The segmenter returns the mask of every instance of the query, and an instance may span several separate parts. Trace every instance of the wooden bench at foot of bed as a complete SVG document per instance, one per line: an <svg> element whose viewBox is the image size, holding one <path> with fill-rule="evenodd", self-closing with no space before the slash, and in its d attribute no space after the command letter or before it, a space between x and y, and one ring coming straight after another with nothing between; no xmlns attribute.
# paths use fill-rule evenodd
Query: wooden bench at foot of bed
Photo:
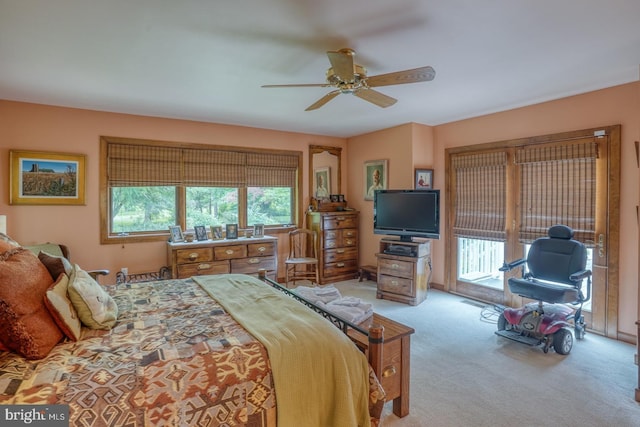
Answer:
<svg viewBox="0 0 640 427"><path fill-rule="evenodd" d="M261 270L259 274L259 278L279 290L289 295L325 317L351 338L359 349L363 351L382 386L386 394L385 401L393 401L393 413L400 418L409 414L410 392L410 337L415 331L414 329L375 313L372 317L357 325L353 324L318 307L314 304L265 276L267 271Z"/></svg>

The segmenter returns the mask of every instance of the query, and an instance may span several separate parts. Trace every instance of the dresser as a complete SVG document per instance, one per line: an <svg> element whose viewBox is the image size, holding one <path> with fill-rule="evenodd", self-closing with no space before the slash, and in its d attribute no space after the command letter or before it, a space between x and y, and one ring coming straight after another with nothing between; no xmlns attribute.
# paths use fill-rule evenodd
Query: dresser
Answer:
<svg viewBox="0 0 640 427"><path fill-rule="evenodd" d="M376 254L378 259L377 274L377 298L387 299L412 305L418 305L426 299L431 272L430 241L418 242L405 242L395 239L380 239L380 252Z"/></svg>
<svg viewBox="0 0 640 427"><path fill-rule="evenodd" d="M342 211L340 212L307 212L306 227L317 232L318 238L318 245L317 252L319 260L319 280L322 285L339 281L355 278L358 272L358 231L359 211Z"/></svg>
<svg viewBox="0 0 640 427"><path fill-rule="evenodd" d="M249 274L257 276L260 269L266 269L268 278L277 279L277 238L268 236L257 238L246 238L213 240L190 242L167 243L167 262L170 267L172 278L187 278L192 276L231 273Z"/></svg>

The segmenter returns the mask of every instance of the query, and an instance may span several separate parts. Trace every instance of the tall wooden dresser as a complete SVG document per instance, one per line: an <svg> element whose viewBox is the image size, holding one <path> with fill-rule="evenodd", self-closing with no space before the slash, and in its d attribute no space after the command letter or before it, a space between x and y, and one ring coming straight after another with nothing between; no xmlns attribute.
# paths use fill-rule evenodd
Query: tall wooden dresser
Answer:
<svg viewBox="0 0 640 427"><path fill-rule="evenodd" d="M322 285L356 277L358 270L358 231L359 211L324 212L307 212L306 227L317 232L318 236L319 280Z"/></svg>

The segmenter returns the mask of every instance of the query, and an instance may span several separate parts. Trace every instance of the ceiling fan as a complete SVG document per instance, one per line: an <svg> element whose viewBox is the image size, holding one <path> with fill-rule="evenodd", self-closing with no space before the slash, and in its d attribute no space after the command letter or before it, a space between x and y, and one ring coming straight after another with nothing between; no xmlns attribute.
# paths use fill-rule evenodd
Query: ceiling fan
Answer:
<svg viewBox="0 0 640 427"><path fill-rule="evenodd" d="M390 97L371 88L376 87L428 81L434 80L435 70L429 66L367 77L365 68L353 62L355 51L349 48L344 48L337 51L328 51L327 53L331 66L326 73L326 83L310 84L263 85L264 88L293 87L332 87L336 88L308 107L305 111L318 109L340 94L351 94L381 107L386 108L396 103L397 99Z"/></svg>

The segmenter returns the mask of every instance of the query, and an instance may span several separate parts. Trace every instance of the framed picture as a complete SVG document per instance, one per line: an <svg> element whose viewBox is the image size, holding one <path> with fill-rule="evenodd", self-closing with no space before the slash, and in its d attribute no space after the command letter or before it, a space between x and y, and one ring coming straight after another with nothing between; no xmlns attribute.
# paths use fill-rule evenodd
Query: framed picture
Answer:
<svg viewBox="0 0 640 427"><path fill-rule="evenodd" d="M339 194L338 197L338 202L345 202L345 198L343 194Z"/></svg>
<svg viewBox="0 0 640 427"><path fill-rule="evenodd" d="M253 233L253 237L263 237L264 235L264 224L255 224L254 226Z"/></svg>
<svg viewBox="0 0 640 427"><path fill-rule="evenodd" d="M364 185L364 200L373 200L375 191L385 189L387 188L387 159L383 160L367 161L364 164L364 175L363 179Z"/></svg>
<svg viewBox="0 0 640 427"><path fill-rule="evenodd" d="M201 241L209 240L208 239L207 231L205 227L206 226L201 225L199 226L195 226L194 228L196 240Z"/></svg>
<svg viewBox="0 0 640 427"><path fill-rule="evenodd" d="M176 226L169 226L170 236L171 243L172 242L184 242L184 236L180 226Z"/></svg>
<svg viewBox="0 0 640 427"><path fill-rule="evenodd" d="M222 228L222 226L218 225L216 226L210 226L211 234L211 238L215 240L224 238L223 237Z"/></svg>
<svg viewBox="0 0 640 427"><path fill-rule="evenodd" d="M330 167L320 167L315 169L314 170L314 197L321 200L329 198L330 194L329 194L331 186L330 185Z"/></svg>
<svg viewBox="0 0 640 427"><path fill-rule="evenodd" d="M339 195L335 194L331 194L329 197L331 202L335 203L340 201L339 199Z"/></svg>
<svg viewBox="0 0 640 427"><path fill-rule="evenodd" d="M9 154L10 162L10 204L37 205L85 205L85 155L17 150L10 150Z"/></svg>
<svg viewBox="0 0 640 427"><path fill-rule="evenodd" d="M226 224L226 238L229 239L237 239L238 237L238 225L236 224Z"/></svg>
<svg viewBox="0 0 640 427"><path fill-rule="evenodd" d="M415 190L425 190L433 188L433 169L415 169Z"/></svg>

